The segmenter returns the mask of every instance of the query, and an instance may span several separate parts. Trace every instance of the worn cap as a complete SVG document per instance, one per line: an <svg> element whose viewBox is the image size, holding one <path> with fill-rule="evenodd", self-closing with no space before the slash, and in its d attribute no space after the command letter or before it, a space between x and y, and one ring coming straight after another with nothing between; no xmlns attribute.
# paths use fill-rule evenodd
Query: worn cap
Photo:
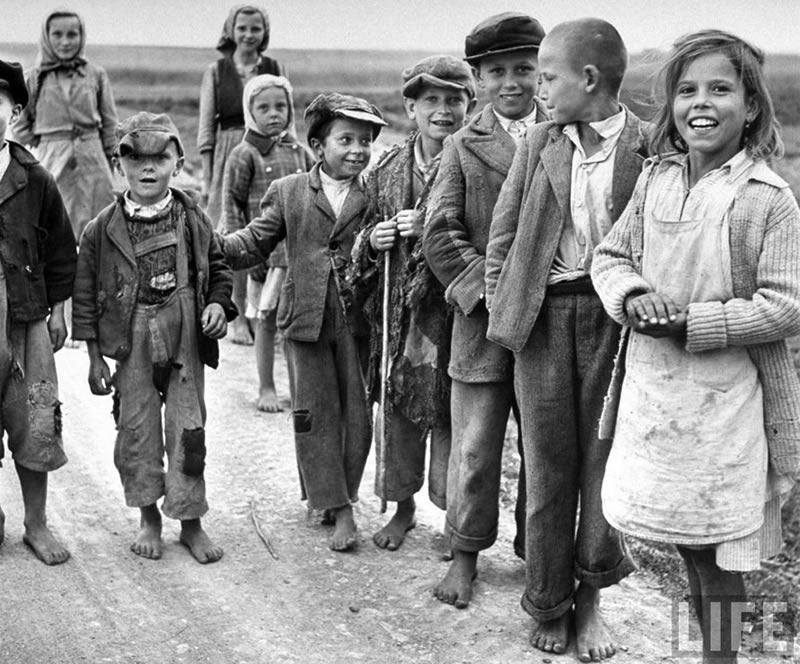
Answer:
<svg viewBox="0 0 800 664"><path fill-rule="evenodd" d="M26 106L29 99L28 89L25 80L22 67L19 63L0 60L0 88L7 89L15 104Z"/></svg>
<svg viewBox="0 0 800 664"><path fill-rule="evenodd" d="M526 49L538 49L541 42L545 35L545 31L539 22L531 16L517 12L504 12L492 16L479 23L465 39L465 60L473 64L481 58L490 55Z"/></svg>
<svg viewBox="0 0 800 664"><path fill-rule="evenodd" d="M366 122L373 125L373 139L377 137L382 127L387 125L379 109L374 105L361 98L337 93L319 94L305 110L304 118L307 129L307 139L318 138L319 131L325 124L339 117L344 117Z"/></svg>
<svg viewBox="0 0 800 664"><path fill-rule="evenodd" d="M116 130L116 137L118 141L117 152L121 157L132 152L142 155L150 155L159 154L165 150L170 140L174 140L178 148L179 156L184 156L184 151L178 131L170 117L165 114L157 114L143 111L133 115L119 123Z"/></svg>
<svg viewBox="0 0 800 664"><path fill-rule="evenodd" d="M464 61L449 55L432 55L421 60L412 67L405 70L402 75L404 84L402 90L403 97L416 98L419 94L423 86L428 85L466 91L470 99L476 96L475 84L470 67L464 63Z"/></svg>

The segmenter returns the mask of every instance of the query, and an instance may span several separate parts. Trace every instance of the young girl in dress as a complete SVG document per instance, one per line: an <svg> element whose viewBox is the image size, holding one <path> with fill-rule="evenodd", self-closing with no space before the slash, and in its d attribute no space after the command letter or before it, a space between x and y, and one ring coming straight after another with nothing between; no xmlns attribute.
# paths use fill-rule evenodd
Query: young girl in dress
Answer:
<svg viewBox="0 0 800 664"><path fill-rule="evenodd" d="M240 143L244 133L244 120L242 97L245 83L258 74L284 75L282 68L276 60L263 55L268 45L270 33L269 19L264 9L250 5L236 5L229 12L217 48L223 56L208 67L203 77L200 96L197 144L201 156L203 173L202 188L206 211L214 224L221 224L225 164L233 148ZM246 292L246 272L235 274L233 299L241 313L234 322L233 343L253 344L253 336L245 316Z"/></svg>
<svg viewBox="0 0 800 664"><path fill-rule="evenodd" d="M632 200L610 234L596 249L591 278L609 314L628 328L615 373L601 424L608 436L617 423L602 490L603 511L610 524L630 535L675 544L686 564L691 593L702 631L704 660L735 662L740 634L731 633L739 618L736 602L746 601L742 572L757 569L761 559L776 554L781 546L780 504L800 469L800 385L784 339L800 333L800 210L787 184L768 167L767 160L783 153L773 107L763 76L763 53L742 40L725 32L710 29L679 38L664 68L667 100L657 115L652 140L655 157L642 173Z"/></svg>
<svg viewBox="0 0 800 664"><path fill-rule="evenodd" d="M83 19L73 11L59 10L49 14L43 23L36 66L25 75L31 99L13 128L13 138L22 144L36 147L36 156L54 177L66 207L77 241L86 224L101 210L113 201L110 161L115 145L114 134L118 120L110 84L106 73L102 67L88 63L83 54L85 43L85 29Z"/></svg>

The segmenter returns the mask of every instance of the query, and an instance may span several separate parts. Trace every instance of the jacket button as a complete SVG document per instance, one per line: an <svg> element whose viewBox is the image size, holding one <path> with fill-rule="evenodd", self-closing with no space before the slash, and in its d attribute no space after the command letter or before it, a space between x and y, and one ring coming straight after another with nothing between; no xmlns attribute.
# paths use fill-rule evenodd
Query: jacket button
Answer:
<svg viewBox="0 0 800 664"><path fill-rule="evenodd" d="M267 166L265 170L267 174L268 173L271 173L273 169L272 168L271 166Z"/></svg>
<svg viewBox="0 0 800 664"><path fill-rule="evenodd" d="M339 242L335 240L331 240L329 244L329 248L333 251L335 251L339 249Z"/></svg>
<svg viewBox="0 0 800 664"><path fill-rule="evenodd" d="M128 346L125 344L121 344L118 350L119 353L126 354L128 351Z"/></svg>

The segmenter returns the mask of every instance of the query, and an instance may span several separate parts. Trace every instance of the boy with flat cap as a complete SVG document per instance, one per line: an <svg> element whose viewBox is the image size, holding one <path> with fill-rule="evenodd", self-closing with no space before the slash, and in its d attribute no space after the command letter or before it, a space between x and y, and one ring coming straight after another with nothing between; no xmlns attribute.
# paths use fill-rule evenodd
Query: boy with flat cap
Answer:
<svg viewBox="0 0 800 664"><path fill-rule="evenodd" d="M364 229L359 233L354 250L354 286L367 297L363 309L371 328L367 389L374 402L380 402L381 381L388 380L382 414L384 430L375 490L380 499L397 502L397 509L390 521L372 537L378 547L395 551L415 524L415 495L423 485L428 433L431 439L428 490L432 502L444 510L448 460L450 449L450 383L447 373L451 324L451 315L441 286L431 273L422 254L421 237L428 195L439 165L444 140L462 127L475 102L475 84L469 65L451 55L428 56L403 72L403 95L405 110L418 127L402 146L394 146L383 155L371 171L367 186L370 204ZM383 306L381 295L389 279L388 372L381 375ZM389 252L389 274L385 273L383 252Z"/></svg>
<svg viewBox="0 0 800 664"><path fill-rule="evenodd" d="M6 433L22 492L24 508L24 543L47 565L64 563L71 555L48 528L46 516L48 473L66 464L61 428L61 415L54 353L64 345L67 331L64 315L64 302L71 296L76 262L75 240L68 215L54 180L47 170L23 147L5 139L6 132L18 119L29 98L22 68L19 63L0 61L0 459L3 455L2 436ZM4 514L0 508L0 543L4 537Z"/></svg>
<svg viewBox="0 0 800 664"><path fill-rule="evenodd" d="M261 214L244 228L223 238L226 257L234 269L244 269L265 261L280 241L285 239L287 270L279 301L277 324L287 340L291 372L295 441L302 491L311 509L324 511L325 522L336 524L328 545L334 551L346 551L356 545L356 526L351 504L356 500L371 441L370 415L364 391L361 354L366 344L358 338L366 334L364 320L354 311L346 274L357 229L361 226L368 203L361 174L370 162L372 143L386 123L377 107L360 98L335 93L316 96L304 113L308 143L319 159L309 172L289 175L271 183L261 204Z"/></svg>
<svg viewBox="0 0 800 664"><path fill-rule="evenodd" d="M116 131L115 166L127 181L128 189L88 224L81 239L73 305L73 338L86 340L90 360L89 385L93 394L105 395L114 390L114 413L117 429L114 457L128 506L140 508L140 531L130 549L139 556L156 560L163 554L162 514L181 521L180 541L200 564L220 560L224 550L212 542L202 527L201 518L207 511L204 475L206 448L205 433L204 364L217 368L219 339L226 335L227 323L237 315L231 299L233 275L225 260L209 219L189 196L169 186L171 178L178 175L184 163L183 147L177 130L168 115L139 112L119 124ZM113 380L104 356L117 360ZM163 458L165 451L168 462L165 473ZM164 408L164 430L162 434L162 403ZM161 509L155 504L163 496Z"/></svg>
<svg viewBox="0 0 800 664"><path fill-rule="evenodd" d="M479 86L486 92L490 102L464 128L445 141L439 171L430 196L422 244L428 265L443 285L447 302L455 307L449 373L452 379L451 412L453 433L447 485L447 526L453 559L447 574L434 590L437 599L463 609L470 601L479 552L492 546L497 536L502 452L507 421L514 402L511 352L485 339L489 316L484 304L484 258L494 204L508 172L518 140L522 141L527 127L547 119L544 109L535 98L538 82L538 49L545 32L537 20L523 13L507 12L492 16L478 24L465 39L465 60L471 65ZM524 471L521 471L516 516L515 552L524 557Z"/></svg>

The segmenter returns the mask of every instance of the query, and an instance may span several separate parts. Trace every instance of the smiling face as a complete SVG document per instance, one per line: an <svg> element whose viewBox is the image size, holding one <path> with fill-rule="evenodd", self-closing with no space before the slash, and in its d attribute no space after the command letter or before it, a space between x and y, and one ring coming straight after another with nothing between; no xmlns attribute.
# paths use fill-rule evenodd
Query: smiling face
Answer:
<svg viewBox="0 0 800 664"><path fill-rule="evenodd" d="M177 146L171 139L161 153L146 155L129 152L117 158L117 163L120 171L127 181L131 199L141 205L152 205L163 199L167 192L170 180L180 172L185 159L179 155Z"/></svg>
<svg viewBox="0 0 800 664"><path fill-rule="evenodd" d="M287 128L289 117L289 106L286 92L283 88L275 87L268 87L259 92L251 99L251 113L259 131L264 135L270 137L275 137Z"/></svg>
<svg viewBox="0 0 800 664"><path fill-rule="evenodd" d="M409 119L414 119L421 134L435 142L440 143L448 136L463 127L470 104L468 95L466 91L452 88L425 85L416 98L405 98L404 103Z"/></svg>
<svg viewBox="0 0 800 664"><path fill-rule="evenodd" d="M60 16L51 19L48 24L48 38L53 49L58 58L65 61L73 58L78 54L81 43L81 28L79 19L74 16Z"/></svg>
<svg viewBox="0 0 800 664"><path fill-rule="evenodd" d="M239 12L236 16L233 31L233 36L237 51L248 53L253 53L257 52L264 38L265 30L263 19L259 13L251 13Z"/></svg>
<svg viewBox="0 0 800 664"><path fill-rule="evenodd" d="M536 50L520 50L507 53L503 53L482 57L474 71L478 85L487 93L489 100L500 115L513 120L524 118L534 110L534 100L538 87L538 62Z"/></svg>
<svg viewBox="0 0 800 664"><path fill-rule="evenodd" d="M329 126L327 136L321 139L313 138L310 142L315 153L322 162L322 167L326 174L337 180L342 180L354 177L361 173L370 162L373 139L373 126L368 122L344 117L333 120Z"/></svg>
<svg viewBox="0 0 800 664"><path fill-rule="evenodd" d="M679 78L672 100L672 109L676 128L688 149L691 171L698 176L723 164L740 150L745 122L756 114L748 101L741 78L728 58L721 53L711 53L699 57L689 63Z"/></svg>

